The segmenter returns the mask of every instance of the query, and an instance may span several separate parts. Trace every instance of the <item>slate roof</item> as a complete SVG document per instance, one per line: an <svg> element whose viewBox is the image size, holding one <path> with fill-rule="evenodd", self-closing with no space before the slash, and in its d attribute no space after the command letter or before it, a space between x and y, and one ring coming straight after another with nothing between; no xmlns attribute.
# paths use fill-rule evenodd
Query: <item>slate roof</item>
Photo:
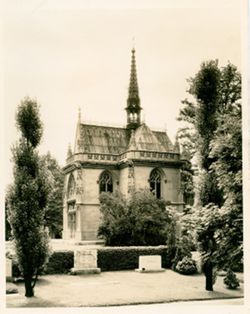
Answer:
<svg viewBox="0 0 250 314"><path fill-rule="evenodd" d="M102 154L119 154L123 153L128 150L131 144L129 132L126 128L120 127L115 127L95 125L81 123L78 126L74 153L78 153L82 152ZM172 143L165 132L155 131L151 131L150 128L143 123L140 127L137 128L134 134L135 142L135 147L130 147L132 149L150 151L167 152L172 151L173 147Z"/></svg>

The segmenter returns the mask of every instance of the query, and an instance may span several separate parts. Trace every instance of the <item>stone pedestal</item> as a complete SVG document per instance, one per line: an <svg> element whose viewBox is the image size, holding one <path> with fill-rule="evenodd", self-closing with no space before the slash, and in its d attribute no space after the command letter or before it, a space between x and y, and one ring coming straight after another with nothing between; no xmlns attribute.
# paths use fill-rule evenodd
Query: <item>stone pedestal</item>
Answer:
<svg viewBox="0 0 250 314"><path fill-rule="evenodd" d="M162 272L166 270L160 265L162 264L161 257L160 255L145 255L143 256L139 256L139 268L137 269L135 269L135 271L140 272Z"/></svg>
<svg viewBox="0 0 250 314"><path fill-rule="evenodd" d="M99 274L101 269L97 267L97 250L93 249L83 249L81 250L75 250L74 253L74 266L71 270L71 274L73 275L80 274Z"/></svg>
<svg viewBox="0 0 250 314"><path fill-rule="evenodd" d="M6 280L8 281L12 281L12 260L8 258L6 258Z"/></svg>

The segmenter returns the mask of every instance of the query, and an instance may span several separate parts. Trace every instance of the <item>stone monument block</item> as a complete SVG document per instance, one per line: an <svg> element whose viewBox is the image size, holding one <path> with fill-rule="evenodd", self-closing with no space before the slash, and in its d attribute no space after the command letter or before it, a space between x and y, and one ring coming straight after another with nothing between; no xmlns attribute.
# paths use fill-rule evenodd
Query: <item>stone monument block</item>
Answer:
<svg viewBox="0 0 250 314"><path fill-rule="evenodd" d="M74 251L74 268L71 269L71 274L83 274L100 273L100 268L97 267L97 250L93 249L81 249L83 250L78 250Z"/></svg>
<svg viewBox="0 0 250 314"><path fill-rule="evenodd" d="M161 272L166 270L162 268L162 259L160 255L145 255L143 256L139 256L139 268L135 270L139 272Z"/></svg>
<svg viewBox="0 0 250 314"><path fill-rule="evenodd" d="M12 280L12 260L8 258L6 258L6 279L8 280Z"/></svg>

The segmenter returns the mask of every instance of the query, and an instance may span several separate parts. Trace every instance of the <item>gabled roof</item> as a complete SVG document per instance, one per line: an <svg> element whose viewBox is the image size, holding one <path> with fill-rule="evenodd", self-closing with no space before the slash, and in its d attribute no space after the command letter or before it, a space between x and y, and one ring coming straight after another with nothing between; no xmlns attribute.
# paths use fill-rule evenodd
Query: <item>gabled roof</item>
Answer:
<svg viewBox="0 0 250 314"><path fill-rule="evenodd" d="M125 152L130 149L131 150L158 151L156 152L168 152L173 149L173 145L165 132L153 131L144 123L133 132L130 140L130 132L128 129L121 127L115 127L95 125L79 123L77 129L76 139L74 153L81 153L112 154L120 154Z"/></svg>
<svg viewBox="0 0 250 314"><path fill-rule="evenodd" d="M138 127L135 131L134 136L135 145L137 150L142 150L151 151L164 152L166 151L164 147L159 140L158 140L156 136L144 122L142 125Z"/></svg>
<svg viewBox="0 0 250 314"><path fill-rule="evenodd" d="M127 146L129 141L128 136L128 131L124 128L104 126L93 125L87 124L80 124L77 132L75 149L75 153L80 152L98 153L105 154L120 154L126 151Z"/></svg>

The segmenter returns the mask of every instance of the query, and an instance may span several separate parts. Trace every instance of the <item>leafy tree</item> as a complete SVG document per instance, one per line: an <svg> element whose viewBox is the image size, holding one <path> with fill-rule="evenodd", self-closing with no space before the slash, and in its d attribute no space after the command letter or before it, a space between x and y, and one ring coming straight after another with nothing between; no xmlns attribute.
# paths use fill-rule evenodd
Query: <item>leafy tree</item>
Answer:
<svg viewBox="0 0 250 314"><path fill-rule="evenodd" d="M217 175L216 178L218 185L223 192L224 198L224 203L221 209L222 212L221 217L222 225L218 236L217 237L218 248L217 255L217 263L219 267L223 267L232 268L241 263L243 255L243 219L242 196L242 143L241 120L241 107L239 103L235 103L228 106L229 110L224 113L222 113L219 119L219 126L216 131L215 136L211 144L211 150L210 155L217 160L210 166Z"/></svg>
<svg viewBox="0 0 250 314"><path fill-rule="evenodd" d="M6 190L5 199L5 241L7 241L11 240L11 227L8 220L8 213L9 209L8 198L10 197L8 197L10 190L10 186L8 186Z"/></svg>
<svg viewBox="0 0 250 314"><path fill-rule="evenodd" d="M118 245L122 246L129 245L157 245L166 243L168 236L168 230L172 230L172 226L173 218L170 212L166 210L166 204L164 200L158 199L148 190L142 190L133 193L130 199L126 200L121 194L113 193L102 193L100 197L100 209L103 215L102 223L99 229L99 235L104 237L107 245Z"/></svg>
<svg viewBox="0 0 250 314"><path fill-rule="evenodd" d="M203 170L203 175L200 196L201 204L205 205L211 202L220 205L222 202L222 198L221 193L217 186L214 176L210 169L210 166L214 160L209 156L210 148L210 143L213 138L217 125L217 115L220 104L220 85L221 73L218 67L218 60L212 60L207 62L202 63L200 71L196 74L194 78L189 79L190 87L188 91L194 99L193 103L187 99L183 101L183 107L180 111L179 120L187 122L191 125L192 130L195 130L195 135L192 137L196 139L196 151L198 154L200 168Z"/></svg>
<svg viewBox="0 0 250 314"><path fill-rule="evenodd" d="M193 79L189 79L190 87L189 92L195 101L183 100L184 107L181 109L179 119L191 125L194 129L197 137L196 146L196 152L199 156L200 190L199 198L202 206L198 226L198 238L204 261L204 269L206 276L206 289L212 290L213 267L231 267L242 258L242 175L241 136L241 109L240 105L241 93L241 77L235 66L231 64L219 69L217 61L210 61L202 64L200 70Z"/></svg>
<svg viewBox="0 0 250 314"><path fill-rule="evenodd" d="M131 221L133 226L131 235L134 240L134 244L143 245L156 245L165 244L168 238L168 233L171 229L174 218L170 210L166 209L166 202L162 199L157 199L149 190L145 189L146 190L142 190L134 192L129 202L129 210Z"/></svg>
<svg viewBox="0 0 250 314"><path fill-rule="evenodd" d="M14 240L15 248L19 266L23 276L25 285L25 297L32 297L34 294L34 288L37 278L40 273L48 255L48 239L44 227L44 210L47 204L48 188L46 181L46 174L42 170L39 157L36 148L40 141L42 134L42 125L39 115L39 109L36 101L29 98L25 98L18 107L16 117L17 126L21 132L21 136L19 142L13 149L14 171L14 182L10 189L8 196L8 219L11 226L12 233Z"/></svg>
<svg viewBox="0 0 250 314"><path fill-rule="evenodd" d="M47 182L49 186L49 193L48 198L47 205L45 209L45 216L44 218L45 222L45 226L49 228L49 234L51 238L61 238L61 235L63 227L63 209L62 211L63 205L63 174L61 168L55 158L54 159L51 155L49 151L47 154L41 157L41 162L47 173Z"/></svg>
<svg viewBox="0 0 250 314"><path fill-rule="evenodd" d="M129 245L131 238L131 223L129 219L127 204L125 199L120 193L117 192L113 193L101 193L100 198L100 210L102 214L102 222L100 226L99 225L98 235L104 237L107 245Z"/></svg>

